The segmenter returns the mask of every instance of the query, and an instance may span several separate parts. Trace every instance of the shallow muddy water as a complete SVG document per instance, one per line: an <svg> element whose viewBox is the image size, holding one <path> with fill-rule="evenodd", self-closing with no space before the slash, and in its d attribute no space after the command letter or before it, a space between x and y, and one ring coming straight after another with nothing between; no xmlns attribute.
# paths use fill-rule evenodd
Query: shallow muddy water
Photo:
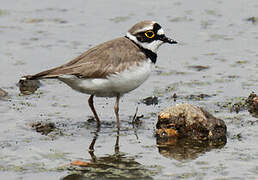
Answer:
<svg viewBox="0 0 258 180"><path fill-rule="evenodd" d="M107 1L103 0L91 1L47 0L43 1L21 0L0 0L0 88L8 92L8 96L0 98L0 179L40 179L62 179L66 180L91 179L228 179L258 179L258 147L257 143L258 133L257 117L252 116L247 110L242 110L238 113L232 111L232 106L246 98L253 91L258 94L258 0L200 0L192 1L182 0L146 1ZM146 19L155 20L162 25L167 35L180 43L176 46L164 45L159 49L156 67L148 81L139 88L123 97L120 104L121 129L119 133L119 149L114 147L117 141L116 121L113 106L116 99L95 98L96 107L102 122L101 130L96 133L96 124L88 119L92 116L87 100L88 96L74 91L61 82L54 80L42 80L40 88L34 94L27 96L20 95L17 83L22 75L32 74L64 63L93 46L105 41L121 36L135 23ZM154 135L158 112L169 105L174 105L178 103L188 103L201 106L215 116L224 120L228 129L227 143L223 146L216 148L177 145L166 148L157 145ZM53 131L45 135L38 132L31 126L36 123L53 123L55 127ZM146 106L141 100L150 96L158 96L158 104ZM138 116L143 115L138 125L133 125L131 120L138 106ZM70 163L77 160L91 163L86 167L71 166ZM94 155L88 152L88 147L97 136ZM174 92L178 95L177 102L172 97Z"/></svg>

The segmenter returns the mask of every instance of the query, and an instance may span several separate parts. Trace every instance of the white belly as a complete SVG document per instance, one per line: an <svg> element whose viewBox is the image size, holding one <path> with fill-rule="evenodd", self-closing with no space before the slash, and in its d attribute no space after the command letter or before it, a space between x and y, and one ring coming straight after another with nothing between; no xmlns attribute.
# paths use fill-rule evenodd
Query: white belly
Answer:
<svg viewBox="0 0 258 180"><path fill-rule="evenodd" d="M77 91L88 94L93 94L97 96L104 97L111 97L124 94L129 92L135 89L141 85L144 81L146 81L150 74L153 67L153 63L149 60L144 62L138 66L133 66L130 68L124 71L119 73L113 74L104 79L100 78L94 79L95 78L83 79L79 78L75 76L70 75L66 75L59 77L60 80L64 82L72 88Z"/></svg>

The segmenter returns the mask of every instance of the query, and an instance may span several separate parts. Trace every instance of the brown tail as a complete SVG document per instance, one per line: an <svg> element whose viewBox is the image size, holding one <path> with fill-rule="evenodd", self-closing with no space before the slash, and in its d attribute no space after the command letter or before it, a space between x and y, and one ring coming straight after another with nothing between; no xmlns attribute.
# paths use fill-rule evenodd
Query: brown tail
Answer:
<svg viewBox="0 0 258 180"><path fill-rule="evenodd" d="M24 94L28 95L33 93L39 88L40 84L39 79L50 78L54 78L57 76L51 75L51 71L52 73L53 69L50 70L44 71L34 75L29 75L21 77L18 84L19 84L19 88L21 93Z"/></svg>
<svg viewBox="0 0 258 180"><path fill-rule="evenodd" d="M36 80L50 78L57 78L58 76L59 75L55 73L55 72L57 68L53 68L53 69L48 70L38 73L34 75L29 75L23 76L19 79L22 81L29 80Z"/></svg>

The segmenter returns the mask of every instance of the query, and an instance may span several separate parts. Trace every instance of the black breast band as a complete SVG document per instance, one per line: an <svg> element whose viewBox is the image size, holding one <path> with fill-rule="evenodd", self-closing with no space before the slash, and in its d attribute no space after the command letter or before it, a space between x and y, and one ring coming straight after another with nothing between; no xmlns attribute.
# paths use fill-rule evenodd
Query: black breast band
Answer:
<svg viewBox="0 0 258 180"><path fill-rule="evenodd" d="M148 49L146 49L142 47L130 39L126 36L125 37L130 40L140 48L147 58L149 58L155 65L157 58L157 54L152 51Z"/></svg>

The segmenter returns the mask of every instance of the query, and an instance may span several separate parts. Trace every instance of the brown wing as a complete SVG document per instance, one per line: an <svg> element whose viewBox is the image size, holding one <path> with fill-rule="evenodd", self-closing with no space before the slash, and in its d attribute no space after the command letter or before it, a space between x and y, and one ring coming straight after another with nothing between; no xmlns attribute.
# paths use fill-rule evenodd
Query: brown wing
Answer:
<svg viewBox="0 0 258 180"><path fill-rule="evenodd" d="M56 78L62 75L75 75L82 78L106 78L108 75L123 71L130 65L137 64L141 62L146 60L146 56L140 51L139 47L135 45L132 41L124 37L118 38L104 43L94 47L90 49L76 58L64 65L48 70L39 73L31 76L27 76L28 79L54 78Z"/></svg>

